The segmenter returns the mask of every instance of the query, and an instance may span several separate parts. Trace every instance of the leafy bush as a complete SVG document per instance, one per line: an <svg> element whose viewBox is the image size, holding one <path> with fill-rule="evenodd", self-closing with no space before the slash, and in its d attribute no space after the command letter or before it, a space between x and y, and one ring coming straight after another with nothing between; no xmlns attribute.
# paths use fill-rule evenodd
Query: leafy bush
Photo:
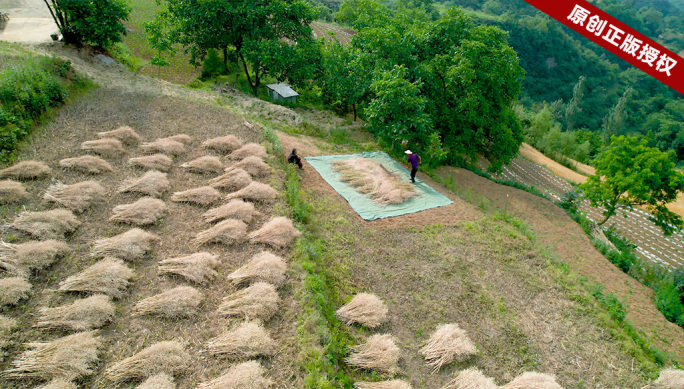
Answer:
<svg viewBox="0 0 684 389"><path fill-rule="evenodd" d="M656 306L664 315L668 320L684 327L684 307L681 301L681 296L678 291L673 279L671 277L667 277L660 282L655 289L656 293Z"/></svg>
<svg viewBox="0 0 684 389"><path fill-rule="evenodd" d="M226 70L224 66L223 61L219 57L216 50L211 49L208 53L203 63L203 67L201 76L203 80L210 79L222 74L225 74Z"/></svg>
<svg viewBox="0 0 684 389"><path fill-rule="evenodd" d="M61 32L66 43L80 44L84 43L102 47L107 47L121 40L121 36L126 34L126 29L123 22L128 19L130 8L125 0L58 0L51 5L46 2Z"/></svg>

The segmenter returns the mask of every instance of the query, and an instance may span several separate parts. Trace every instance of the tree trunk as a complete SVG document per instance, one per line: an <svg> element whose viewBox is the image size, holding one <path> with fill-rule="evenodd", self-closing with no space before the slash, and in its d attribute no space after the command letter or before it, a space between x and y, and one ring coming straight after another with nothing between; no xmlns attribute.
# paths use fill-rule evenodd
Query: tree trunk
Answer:
<svg viewBox="0 0 684 389"><path fill-rule="evenodd" d="M352 104L353 112L354 122L356 122L357 118L357 113L356 104Z"/></svg>
<svg viewBox="0 0 684 389"><path fill-rule="evenodd" d="M246 60L245 60L243 55L241 53L240 56L242 60L245 73L247 76L248 81L252 89L255 96L256 98L257 96L258 89L259 83L258 67L257 65L257 70L255 72L255 82L253 82L248 70Z"/></svg>

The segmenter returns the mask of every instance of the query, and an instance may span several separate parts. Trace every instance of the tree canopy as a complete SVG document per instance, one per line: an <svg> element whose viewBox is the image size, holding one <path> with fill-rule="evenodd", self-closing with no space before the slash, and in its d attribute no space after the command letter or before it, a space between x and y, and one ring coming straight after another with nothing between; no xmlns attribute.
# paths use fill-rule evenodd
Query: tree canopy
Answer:
<svg viewBox="0 0 684 389"><path fill-rule="evenodd" d="M128 17L130 9L125 0L44 0L66 43L79 44L91 44L96 46L105 47L113 43L121 41L121 36L127 32L123 23Z"/></svg>

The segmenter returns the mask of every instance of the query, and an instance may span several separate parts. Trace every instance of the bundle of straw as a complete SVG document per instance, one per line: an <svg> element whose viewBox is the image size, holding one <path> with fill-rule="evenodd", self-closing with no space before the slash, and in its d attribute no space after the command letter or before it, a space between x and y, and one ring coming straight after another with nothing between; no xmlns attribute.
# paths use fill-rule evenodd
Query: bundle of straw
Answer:
<svg viewBox="0 0 684 389"><path fill-rule="evenodd" d="M103 326L113 318L115 311L115 307L108 296L102 295L96 295L83 299L79 299L71 304L61 306L53 308L40 308L38 312L39 318L34 327L50 329L60 329L72 331L81 331L99 328Z"/></svg>
<svg viewBox="0 0 684 389"><path fill-rule="evenodd" d="M195 188L180 192L172 193L171 200L175 202L184 202L202 205L209 205L214 204L221 200L222 196L220 192L210 186L205 186L201 187Z"/></svg>
<svg viewBox="0 0 684 389"><path fill-rule="evenodd" d="M159 197L168 189L169 181L167 177L167 173L163 173L155 170L150 170L141 177L136 179L126 179L118 191L120 193L138 193L154 197Z"/></svg>
<svg viewBox="0 0 684 389"><path fill-rule="evenodd" d="M144 197L133 203L127 204L119 205L114 208L110 217L109 221L124 223L138 226L142 226L155 224L158 220L162 218L166 210L166 204L161 200L150 197Z"/></svg>
<svg viewBox="0 0 684 389"><path fill-rule="evenodd" d="M355 323L359 323L369 328L375 328L383 324L388 321L388 309L384 302L374 295L366 293L361 293L354 296L350 302L337 310L336 315L340 320L348 325Z"/></svg>
<svg viewBox="0 0 684 389"><path fill-rule="evenodd" d="M134 379L144 379L162 373L173 375L181 373L187 370L190 365L190 355L185 351L184 347L180 342L173 341L160 342L148 347L136 354L114 364L105 371L105 376L108 380L118 383Z"/></svg>
<svg viewBox="0 0 684 389"><path fill-rule="evenodd" d="M684 389L684 370L676 369L663 369L660 374L657 380L653 382L654 389Z"/></svg>
<svg viewBox="0 0 684 389"><path fill-rule="evenodd" d="M236 244L244 241L246 236L247 225L241 221L233 219L226 219L212 227L197 234L193 242L197 246L209 243L222 243L228 245Z"/></svg>
<svg viewBox="0 0 684 389"><path fill-rule="evenodd" d="M71 381L63 378L55 378L49 382L36 388L37 389L78 389L77 385Z"/></svg>
<svg viewBox="0 0 684 389"><path fill-rule="evenodd" d="M153 154L153 155L131 158L128 160L128 164L137 167L148 170L156 170L162 172L167 172L170 170L173 160L164 154Z"/></svg>
<svg viewBox="0 0 684 389"><path fill-rule="evenodd" d="M9 277L0 279L0 307L17 304L21 300L29 297L29 293L32 287L30 283L24 277Z"/></svg>
<svg viewBox="0 0 684 389"><path fill-rule="evenodd" d="M17 216L11 226L16 229L27 233L39 239L53 239L64 238L65 234L73 232L81 223L71 211L64 209L56 209L54 210L35 212L23 212Z"/></svg>
<svg viewBox="0 0 684 389"><path fill-rule="evenodd" d="M230 368L220 376L210 381L202 383L196 389L267 389L273 385L273 381L264 377L265 371L259 362L253 360L235 365Z"/></svg>
<svg viewBox="0 0 684 389"><path fill-rule="evenodd" d="M232 165L224 171L229 172L234 169L241 169L247 172L253 177L264 177L271 173L272 169L262 158L255 156L249 156Z"/></svg>
<svg viewBox="0 0 684 389"><path fill-rule="evenodd" d="M141 384L134 389L175 389L176 387L174 382L173 377L165 373L161 373L152 376L147 379Z"/></svg>
<svg viewBox="0 0 684 389"><path fill-rule="evenodd" d="M243 159L247 157L252 156L263 158L267 158L267 153L265 149L262 145L254 143L249 143L236 150L232 152L229 156L229 158L234 159Z"/></svg>
<svg viewBox="0 0 684 389"><path fill-rule="evenodd" d="M14 266L22 271L22 273L27 273L32 270L39 270L49 266L60 256L66 254L69 248L65 242L53 240L47 240L45 241L31 241L21 244L11 244L0 241L0 261L8 263Z"/></svg>
<svg viewBox="0 0 684 389"><path fill-rule="evenodd" d="M152 245L160 240L156 235L147 232L138 228L134 228L130 230L110 238L99 239L94 242L91 253L93 257L113 257L128 261L140 260L144 258L145 254L152 250Z"/></svg>
<svg viewBox="0 0 684 389"><path fill-rule="evenodd" d="M212 187L226 190L231 191L236 191L244 188L253 182L251 177L245 170L241 169L233 169L220 176L210 180L209 182Z"/></svg>
<svg viewBox="0 0 684 389"><path fill-rule="evenodd" d="M462 371L442 389L497 389L497 386L492 378L487 377L478 369L473 367Z"/></svg>
<svg viewBox="0 0 684 389"><path fill-rule="evenodd" d="M29 179L33 179L44 178L50 175L52 171L51 168L42 162L29 160L30 161L23 161L13 165L5 169L0 170L0 178Z"/></svg>
<svg viewBox="0 0 684 389"><path fill-rule="evenodd" d="M162 275L167 274L180 276L192 282L200 284L205 284L214 279L218 273L216 270L220 264L217 256L206 252L201 252L178 258L172 258L163 260L159 263L158 274Z"/></svg>
<svg viewBox="0 0 684 389"><path fill-rule="evenodd" d="M163 139L158 139L153 142L143 143L139 148L145 153L161 153L173 156L177 156L182 154L185 152L185 148L184 144L175 140Z"/></svg>
<svg viewBox="0 0 684 389"><path fill-rule="evenodd" d="M247 288L234 293L224 298L217 311L220 315L229 316L241 316L249 320L257 319L267 321L277 312L281 301L275 287L271 284L261 282L257 282Z"/></svg>
<svg viewBox="0 0 684 389"><path fill-rule="evenodd" d="M382 205L391 204L400 204L418 195L418 193L413 185L400 177L395 173L389 172L381 163L360 157L343 161L336 161L332 163L332 167L336 170L341 173L339 179L353 187L358 192L369 197L375 202Z"/></svg>
<svg viewBox="0 0 684 389"><path fill-rule="evenodd" d="M242 141L233 135L226 135L228 136L219 137L210 139L202 143L202 146L208 149L211 149L217 152L225 154L225 153L229 153L237 149L242 145Z"/></svg>
<svg viewBox="0 0 684 389"><path fill-rule="evenodd" d="M24 186L19 182L14 181L10 180L2 180L0 183L0 204L4 204L13 203L17 202L24 201L29 197L29 195Z"/></svg>
<svg viewBox="0 0 684 389"><path fill-rule="evenodd" d="M203 294L191 286L179 286L143 300L136 303L134 310L136 315L156 315L168 318L180 318L196 316L198 313L198 309L203 299Z"/></svg>
<svg viewBox="0 0 684 389"><path fill-rule="evenodd" d="M80 146L80 149L84 151L88 151L105 157L114 158L118 157L126 153L125 149L123 147L122 142L117 139L109 138L105 138L101 139L83 142Z"/></svg>
<svg viewBox="0 0 684 389"><path fill-rule="evenodd" d="M183 164L180 166L188 171L205 174L210 173L219 173L223 172L224 168L223 164L219 158L215 156L203 156Z"/></svg>
<svg viewBox="0 0 684 389"><path fill-rule="evenodd" d="M106 258L101 261L70 277L59 283L59 290L62 291L100 293L117 298L122 297L129 283L129 281L133 276L133 271L124 264L121 260L112 258Z"/></svg>
<svg viewBox="0 0 684 389"><path fill-rule="evenodd" d="M224 198L227 200L235 199L239 199L261 201L273 200L278 197L278 192L269 185L258 182L251 182L250 184L243 188L235 192L229 194Z"/></svg>
<svg viewBox="0 0 684 389"><path fill-rule="evenodd" d="M104 188L96 181L86 181L70 185L65 185L59 182L53 184L48 187L43 197L44 200L56 203L75 212L82 212L89 208L95 202L102 201L106 192Z"/></svg>
<svg viewBox="0 0 684 389"><path fill-rule="evenodd" d="M382 335L377 334L368 338L367 342L363 344L351 347L352 353L345 360L348 365L359 368L364 369L374 370L390 374L394 374L398 372L398 362L401 356L399 348L396 345L394 339L391 335L387 334Z"/></svg>
<svg viewBox="0 0 684 389"><path fill-rule="evenodd" d="M251 243L262 243L270 245L274 247L280 248L289 246L295 239L301 235L301 232L296 229L290 219L285 217L275 217L259 229L248 234L248 237Z"/></svg>
<svg viewBox="0 0 684 389"><path fill-rule="evenodd" d="M85 155L80 157L63 159L59 161L59 165L63 168L68 169L85 174L100 174L113 171L113 169L109 163L103 159L97 156Z"/></svg>
<svg viewBox="0 0 684 389"><path fill-rule="evenodd" d="M433 367L435 373L443 366L449 364L455 361L462 361L477 353L476 347L468 337L465 331L460 328L456 323L439 325L432 335L427 344L419 351L425 358L429 366Z"/></svg>
<svg viewBox="0 0 684 389"><path fill-rule="evenodd" d="M185 145L192 143L192 137L186 134L178 134L172 136L156 139L159 141L173 141L181 143Z"/></svg>
<svg viewBox="0 0 684 389"><path fill-rule="evenodd" d="M234 271L234 272L227 276L227 280L231 281L233 284L238 285L247 283L264 282L269 283L277 287L284 285L286 279L285 272L288 266L282 258L274 254L267 252L261 252L253 257L248 263Z"/></svg>
<svg viewBox="0 0 684 389"><path fill-rule="evenodd" d="M259 356L270 356L274 354L277 348L275 342L261 325L253 322L244 322L239 327L220 336L212 339L208 341L207 346L208 351L213 355L219 355L234 360L247 359Z"/></svg>
<svg viewBox="0 0 684 389"><path fill-rule="evenodd" d="M501 387L501 389L563 389L556 381L554 376L541 373L531 372L525 372L509 383Z"/></svg>
<svg viewBox="0 0 684 389"><path fill-rule="evenodd" d="M234 199L219 207L210 209L202 215L206 222L211 223L226 219L235 219L240 220L246 223L250 223L254 217L261 214L255 209L254 203L249 203L239 199Z"/></svg>
<svg viewBox="0 0 684 389"><path fill-rule="evenodd" d="M97 133L98 137L103 138L110 138L117 139L126 145L136 145L142 142L142 137L134 131L131 127L127 126L123 126L111 131L101 132Z"/></svg>

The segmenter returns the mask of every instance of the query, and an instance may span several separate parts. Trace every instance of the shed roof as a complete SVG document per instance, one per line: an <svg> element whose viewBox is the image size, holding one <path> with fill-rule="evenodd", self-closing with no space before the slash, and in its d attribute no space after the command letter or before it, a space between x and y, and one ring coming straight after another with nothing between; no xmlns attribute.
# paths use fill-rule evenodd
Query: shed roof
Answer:
<svg viewBox="0 0 684 389"><path fill-rule="evenodd" d="M266 85L266 87L278 93L278 94L284 98L294 97L295 96L299 96L299 94L291 88L288 84L282 83L278 84L274 84Z"/></svg>

